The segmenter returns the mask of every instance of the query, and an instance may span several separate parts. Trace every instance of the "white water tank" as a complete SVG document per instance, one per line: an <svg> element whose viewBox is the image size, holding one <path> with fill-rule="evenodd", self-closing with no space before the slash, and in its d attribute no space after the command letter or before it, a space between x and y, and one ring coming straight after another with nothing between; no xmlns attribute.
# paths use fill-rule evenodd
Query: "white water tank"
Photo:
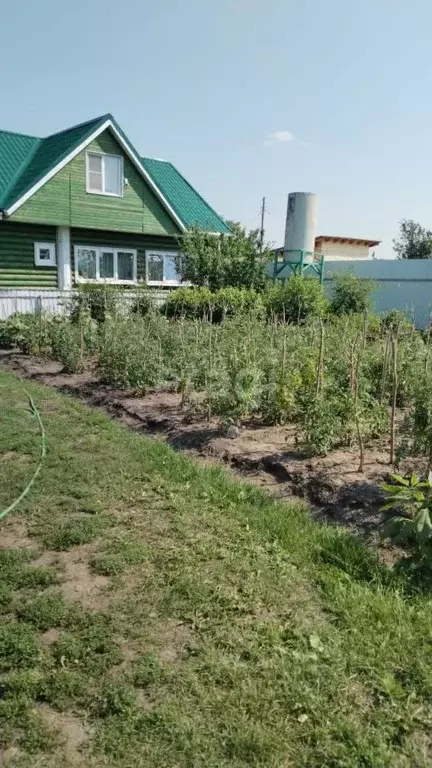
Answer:
<svg viewBox="0 0 432 768"><path fill-rule="evenodd" d="M315 247L316 228L317 220L317 197L314 193L298 192L288 194L284 250L284 260L293 261L301 261L301 252L304 252L303 260L307 263L313 260L313 255Z"/></svg>

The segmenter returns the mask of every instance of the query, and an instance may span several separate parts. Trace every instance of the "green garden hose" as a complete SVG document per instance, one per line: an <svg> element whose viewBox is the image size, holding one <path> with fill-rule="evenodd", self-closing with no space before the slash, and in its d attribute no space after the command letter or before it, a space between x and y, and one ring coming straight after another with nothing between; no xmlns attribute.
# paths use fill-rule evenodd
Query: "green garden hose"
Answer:
<svg viewBox="0 0 432 768"><path fill-rule="evenodd" d="M44 427L40 414L31 396L23 386L23 389L28 399L30 408L31 415L36 418L39 425L41 440L41 449L39 462L29 482L18 498L15 499L7 508L0 512L0 520L4 518L17 507L20 503L27 495L40 472L42 467L43 461L46 455L46 439Z"/></svg>

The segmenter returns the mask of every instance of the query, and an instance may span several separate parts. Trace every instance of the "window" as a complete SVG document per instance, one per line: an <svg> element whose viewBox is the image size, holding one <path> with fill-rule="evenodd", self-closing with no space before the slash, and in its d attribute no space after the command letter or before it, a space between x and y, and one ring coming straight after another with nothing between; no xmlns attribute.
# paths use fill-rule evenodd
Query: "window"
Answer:
<svg viewBox="0 0 432 768"><path fill-rule="evenodd" d="M77 282L94 281L120 283L135 283L137 280L137 252L133 250L86 246L75 246L75 269Z"/></svg>
<svg viewBox="0 0 432 768"><path fill-rule="evenodd" d="M123 196L123 158L119 156L87 152L87 192L115 196Z"/></svg>
<svg viewBox="0 0 432 768"><path fill-rule="evenodd" d="M34 242L34 258L36 266L42 266L51 267L56 266L56 248L55 243L48 243Z"/></svg>
<svg viewBox="0 0 432 768"><path fill-rule="evenodd" d="M148 251L146 255L146 280L149 285L178 285L182 282L176 266L176 258L177 254L172 252Z"/></svg>

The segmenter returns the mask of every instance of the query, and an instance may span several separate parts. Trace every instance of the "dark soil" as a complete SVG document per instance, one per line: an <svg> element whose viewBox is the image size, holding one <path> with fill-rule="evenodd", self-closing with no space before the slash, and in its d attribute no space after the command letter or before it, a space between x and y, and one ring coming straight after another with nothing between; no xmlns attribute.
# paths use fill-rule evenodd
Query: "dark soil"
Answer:
<svg viewBox="0 0 432 768"><path fill-rule="evenodd" d="M383 502L383 495L380 487L390 473L388 441L384 439L371 442L365 449L364 472L358 473L359 457L356 448L345 448L333 451L326 457L307 458L296 445L295 430L293 425L266 427L252 423L243 426L234 439L228 437L226 428L216 419L208 420L196 417L193 407L181 409L181 395L165 390L150 391L143 396L130 391L121 390L102 384L95 373L64 374L59 363L37 359L20 353L0 351L0 363L24 378L29 378L54 387L58 390L78 397L91 406L101 408L129 427L166 440L177 450L185 450L205 461L222 461L241 477L263 486L279 499L302 498L309 503L314 518L347 525L368 539L377 540L382 516L379 509ZM399 468L402 473L413 469L413 462Z"/></svg>

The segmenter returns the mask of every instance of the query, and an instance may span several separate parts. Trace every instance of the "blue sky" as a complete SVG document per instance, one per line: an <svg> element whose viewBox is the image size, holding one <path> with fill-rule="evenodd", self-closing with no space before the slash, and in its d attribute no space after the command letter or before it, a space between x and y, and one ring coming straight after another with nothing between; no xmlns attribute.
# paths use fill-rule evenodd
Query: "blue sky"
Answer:
<svg viewBox="0 0 432 768"><path fill-rule="evenodd" d="M319 195L319 233L382 239L381 256L392 255L391 241L400 218L413 218L432 228L431 83L432 79L431 0L262 0L115 0L76 0L72 3L44 0L9 3L2 0L0 62L1 79L0 127L43 136L105 112L112 112L141 154L172 160L221 214L252 227L258 226L261 197L267 196L267 238L278 243L283 241L286 198L288 191L313 191Z"/></svg>

